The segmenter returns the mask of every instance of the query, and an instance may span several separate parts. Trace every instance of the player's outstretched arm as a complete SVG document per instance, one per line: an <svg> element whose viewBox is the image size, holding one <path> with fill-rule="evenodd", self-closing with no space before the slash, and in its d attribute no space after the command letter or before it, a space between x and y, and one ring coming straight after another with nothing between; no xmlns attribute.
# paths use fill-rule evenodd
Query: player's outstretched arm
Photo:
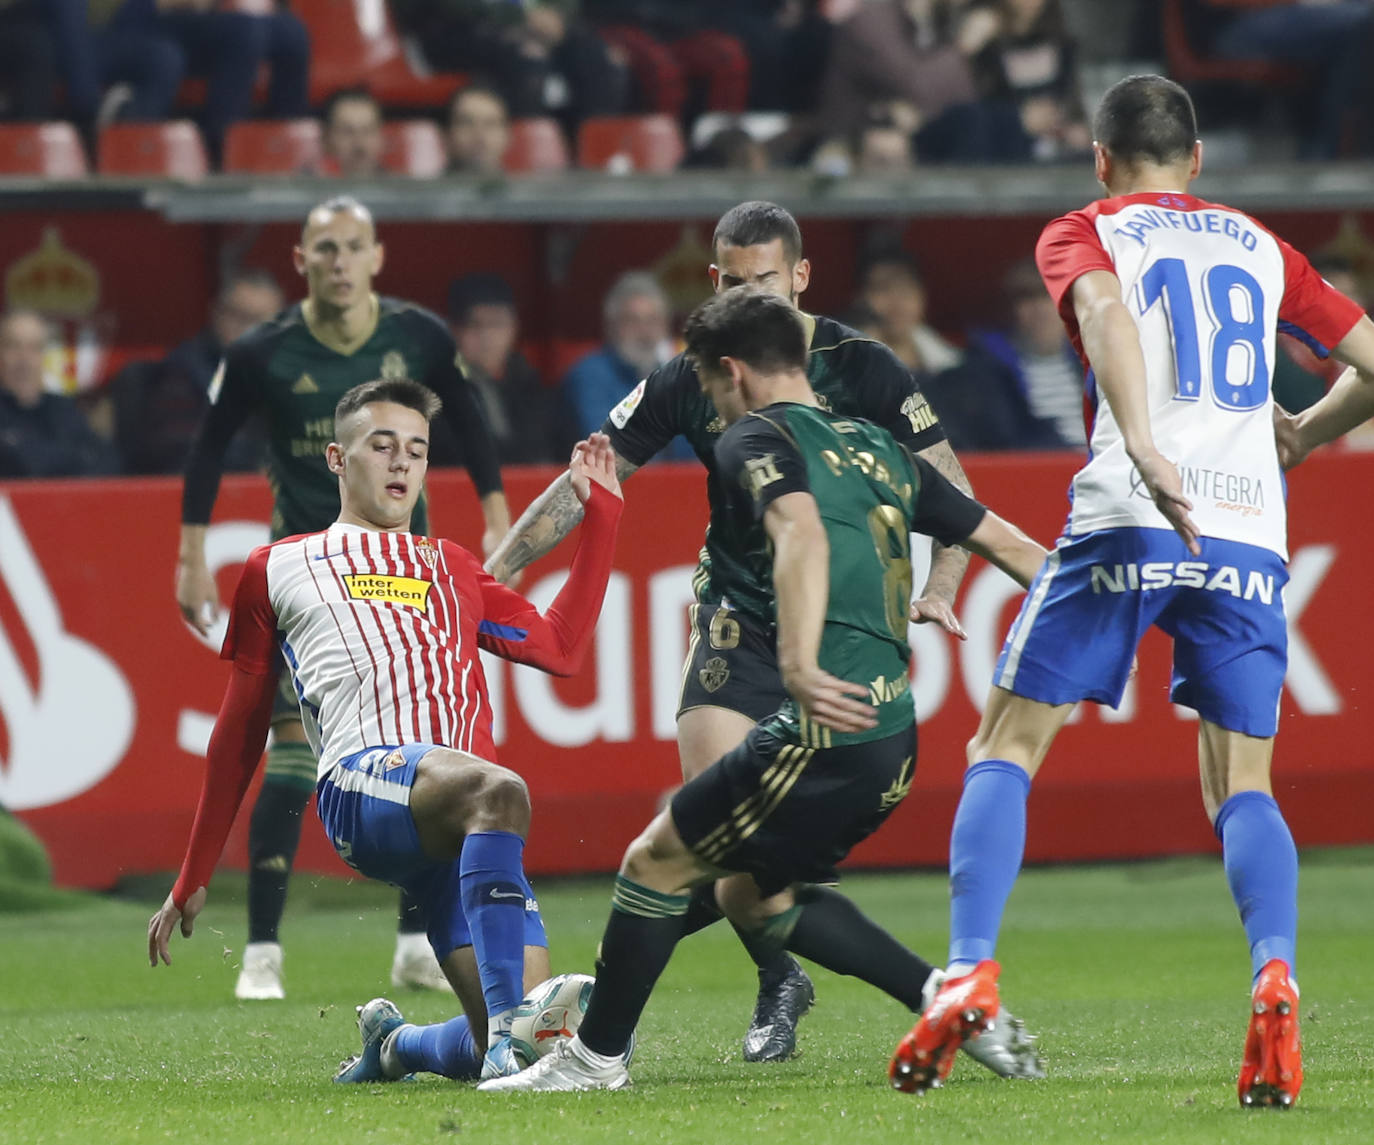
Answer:
<svg viewBox="0 0 1374 1145"><path fill-rule="evenodd" d="M565 471L528 507L486 561L486 572L503 583L552 549L572 532L583 517L583 506L573 489L571 471ZM614 471L618 481L625 481L638 467L615 454Z"/></svg>
<svg viewBox="0 0 1374 1145"><path fill-rule="evenodd" d="M1122 434L1125 448L1157 507L1195 556L1200 554L1199 531L1190 515L1192 504L1184 495L1176 467L1159 453L1153 440L1149 417L1144 360L1135 321L1122 301L1119 278L1107 270L1093 270L1078 276L1072 287L1072 298L1085 353L1100 389Z"/></svg>
<svg viewBox="0 0 1374 1145"><path fill-rule="evenodd" d="M277 680L276 672L252 674L236 664L210 740L201 794L187 850L178 879L166 901L148 924L148 949L150 965L171 964L169 941L173 928L179 924L183 937L191 937L195 917L204 905L208 882L225 844L227 835L259 762L266 741Z"/></svg>
<svg viewBox="0 0 1374 1145"><path fill-rule="evenodd" d="M812 721L840 732L860 732L876 726L876 710L867 703L867 686L842 680L820 669L818 659L829 596L829 542L815 499L809 492L789 492L768 503L762 521L774 548L773 577L777 617L777 651L782 680L787 690Z"/></svg>
<svg viewBox="0 0 1374 1145"><path fill-rule="evenodd" d="M963 542L967 547L1009 575L1025 588L1029 586L1042 565L1048 551L1014 525L989 510L972 534Z"/></svg>

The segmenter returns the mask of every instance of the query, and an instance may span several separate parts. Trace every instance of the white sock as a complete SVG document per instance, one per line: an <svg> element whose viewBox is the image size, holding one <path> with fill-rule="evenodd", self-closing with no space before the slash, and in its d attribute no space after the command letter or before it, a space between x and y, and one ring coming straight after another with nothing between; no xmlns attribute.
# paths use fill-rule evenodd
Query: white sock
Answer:
<svg viewBox="0 0 1374 1145"><path fill-rule="evenodd" d="M569 1044L569 1051L582 1063L595 1070L602 1071L607 1071L615 1068L623 1063L623 1055L604 1055L591 1050L582 1042L578 1036L574 1035Z"/></svg>
<svg viewBox="0 0 1374 1145"><path fill-rule="evenodd" d="M380 1052L380 1063L383 1073L390 1078L397 1079L409 1072L399 1059L395 1046L395 1042L398 1034L402 1029L412 1028L410 1024L403 1024L387 1035L382 1044Z"/></svg>
<svg viewBox="0 0 1374 1145"><path fill-rule="evenodd" d="M396 938L396 952L398 956L412 957L419 953L430 951L430 945L426 934L415 932L398 932Z"/></svg>

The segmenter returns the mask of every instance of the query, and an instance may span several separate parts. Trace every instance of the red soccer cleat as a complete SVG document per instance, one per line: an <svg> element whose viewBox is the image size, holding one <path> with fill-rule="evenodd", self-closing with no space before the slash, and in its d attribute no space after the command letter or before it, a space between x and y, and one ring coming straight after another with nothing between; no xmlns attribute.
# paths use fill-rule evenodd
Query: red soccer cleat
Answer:
<svg viewBox="0 0 1374 1145"><path fill-rule="evenodd" d="M1265 964L1253 993L1251 1016L1238 1083L1239 1100L1243 1108L1274 1107L1288 1109L1296 1102L1303 1079L1297 989L1290 980L1288 967L1283 961L1275 959Z"/></svg>
<svg viewBox="0 0 1374 1145"><path fill-rule="evenodd" d="M889 1066L889 1077L893 1088L905 1093L921 1093L940 1086L950 1073L955 1056L964 1041L990 1028L999 1008L997 978L1001 968L996 961L984 960L966 975L945 981L913 1028L898 1045Z"/></svg>

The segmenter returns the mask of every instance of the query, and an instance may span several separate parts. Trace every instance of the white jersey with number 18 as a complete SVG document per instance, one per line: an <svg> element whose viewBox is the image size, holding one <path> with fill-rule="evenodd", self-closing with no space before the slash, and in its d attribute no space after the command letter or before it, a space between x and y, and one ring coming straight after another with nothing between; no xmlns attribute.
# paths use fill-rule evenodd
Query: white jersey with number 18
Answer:
<svg viewBox="0 0 1374 1145"><path fill-rule="evenodd" d="M1037 244L1037 263L1080 357L1084 357L1071 295L1072 283L1084 273L1104 269L1120 279L1123 301L1135 319L1144 358L1152 434L1157 449L1177 466L1201 534L1260 546L1287 557L1284 490L1273 436L1271 384L1279 330L1298 336L1322 356L1348 333L1364 312L1324 281L1301 254L1244 213L1183 194L1145 193L1099 201L1049 223ZM1112 527L1169 528L1152 503L1124 449L1120 430L1089 369L1085 386L1091 460L1074 478L1068 532L1072 536Z"/></svg>

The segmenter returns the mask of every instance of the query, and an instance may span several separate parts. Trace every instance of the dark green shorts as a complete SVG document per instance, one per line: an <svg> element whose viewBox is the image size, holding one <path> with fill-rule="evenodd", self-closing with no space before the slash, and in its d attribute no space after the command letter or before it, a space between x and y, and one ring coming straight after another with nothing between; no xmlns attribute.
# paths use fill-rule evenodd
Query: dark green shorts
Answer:
<svg viewBox="0 0 1374 1145"><path fill-rule="evenodd" d="M296 693L290 668L284 665L281 670L276 691L274 696L271 718L271 725L292 721L301 721L301 715L299 701Z"/></svg>
<svg viewBox="0 0 1374 1145"><path fill-rule="evenodd" d="M773 633L754 619L723 604L694 604L690 610L691 633L677 715L697 707L717 707L739 712L757 723L775 714L786 698L776 659Z"/></svg>
<svg viewBox="0 0 1374 1145"><path fill-rule="evenodd" d="M826 748L804 747L772 719L753 728L743 743L681 788L670 802L674 824L689 849L706 864L723 870L750 873L766 896L797 882L833 883L836 865L862 840L875 831L910 790L917 751L915 723L887 738Z"/></svg>

